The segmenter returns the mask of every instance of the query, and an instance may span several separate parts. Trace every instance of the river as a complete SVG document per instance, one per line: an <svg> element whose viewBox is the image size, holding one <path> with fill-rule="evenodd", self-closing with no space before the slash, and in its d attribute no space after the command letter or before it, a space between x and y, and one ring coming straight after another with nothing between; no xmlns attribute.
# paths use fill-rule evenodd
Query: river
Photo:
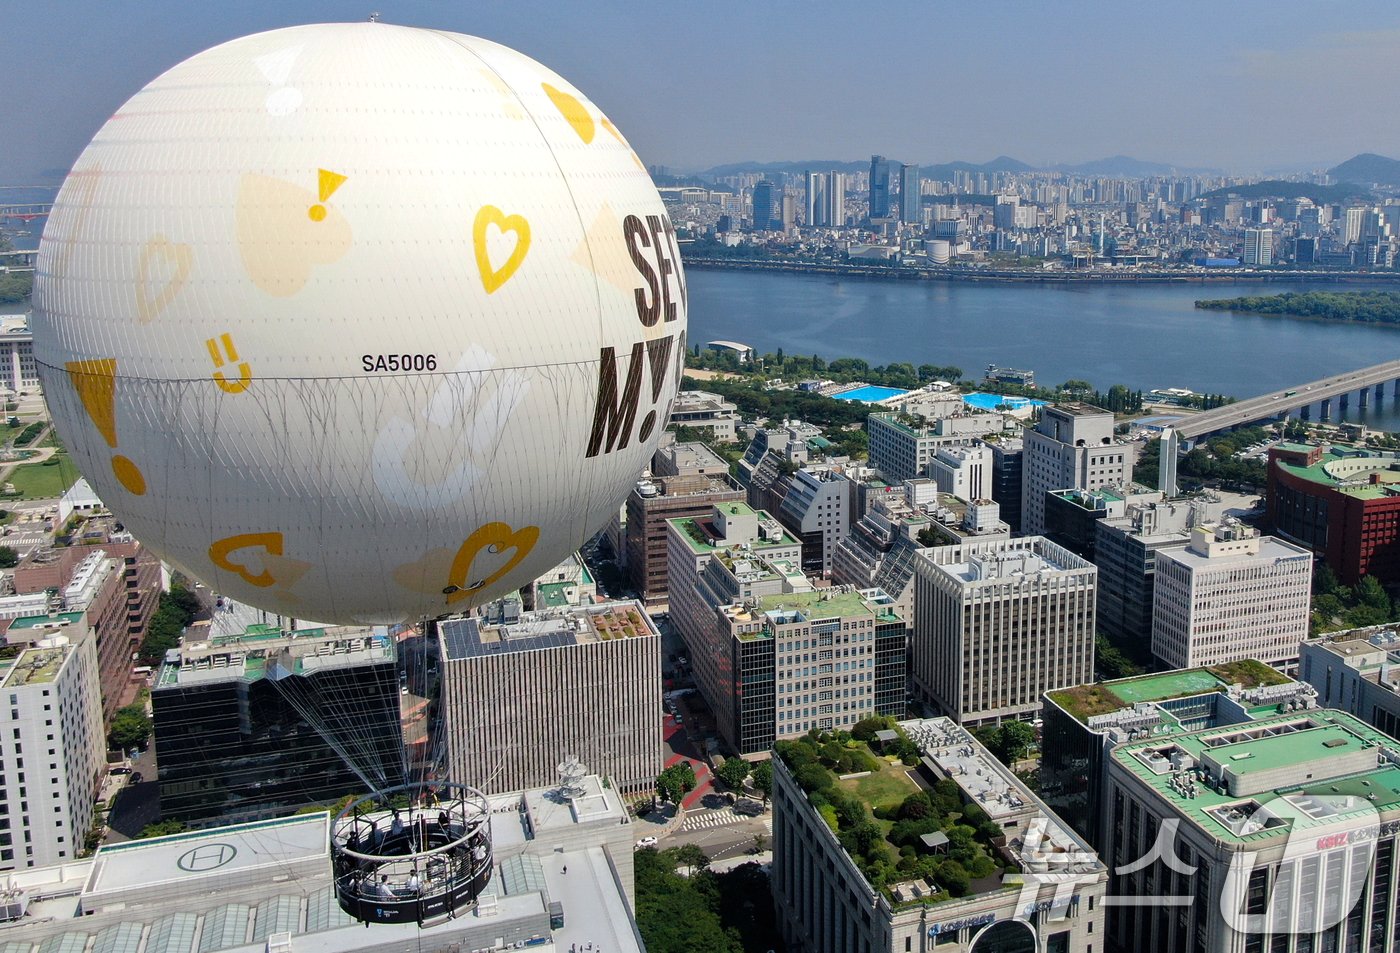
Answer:
<svg viewBox="0 0 1400 953"><path fill-rule="evenodd" d="M1235 314L1194 309L1194 300L1312 290L1374 290L1364 283L1344 286L1237 282L1170 284L992 284L928 281L884 281L783 273L759 273L692 268L688 273L691 343L734 339L760 351L859 357L877 365L894 362L959 366L974 379L991 363L1034 370L1039 384L1052 386L1078 377L1104 390L1117 382L1138 390L1174 387L1246 397L1400 357L1400 327L1326 323L1310 320ZM1370 410L1367 423L1400 430L1400 410L1387 392L1383 407ZM1348 419L1362 419L1354 398Z"/></svg>

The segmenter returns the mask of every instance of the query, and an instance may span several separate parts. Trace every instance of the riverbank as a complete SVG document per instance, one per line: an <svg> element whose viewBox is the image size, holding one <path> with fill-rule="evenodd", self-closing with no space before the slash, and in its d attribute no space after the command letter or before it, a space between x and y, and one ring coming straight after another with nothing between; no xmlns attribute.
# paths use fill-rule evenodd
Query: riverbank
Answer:
<svg viewBox="0 0 1400 953"><path fill-rule="evenodd" d="M767 259L727 259L688 257L682 252L682 260L687 269L805 274L881 280L955 282L1001 284L1096 284L1115 285L1148 284L1209 284L1219 282L1334 284L1400 282L1400 271L1350 272L1238 269L1225 270L1207 269L1123 269L1119 271L1035 271L970 267L924 268L870 264L805 262Z"/></svg>

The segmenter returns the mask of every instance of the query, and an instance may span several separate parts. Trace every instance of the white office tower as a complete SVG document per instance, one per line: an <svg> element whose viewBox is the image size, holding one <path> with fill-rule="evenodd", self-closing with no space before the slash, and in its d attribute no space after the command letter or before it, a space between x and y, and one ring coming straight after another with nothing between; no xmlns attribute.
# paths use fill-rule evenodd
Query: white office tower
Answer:
<svg viewBox="0 0 1400 953"><path fill-rule="evenodd" d="M1267 266L1272 264L1273 244L1273 231L1269 228L1253 228L1245 230L1243 260L1245 265Z"/></svg>
<svg viewBox="0 0 1400 953"><path fill-rule="evenodd" d="M53 635L38 639L12 659L0 661L0 761L4 797L0 799L0 870L15 870L64 863L78 857L91 826L98 782L104 765L105 745L95 643L82 612L54 617Z"/></svg>
<svg viewBox="0 0 1400 953"><path fill-rule="evenodd" d="M825 192L826 211L824 224L834 228L843 228L846 224L845 201L845 175L835 171L827 173Z"/></svg>
<svg viewBox="0 0 1400 953"><path fill-rule="evenodd" d="M1083 402L1067 402L1043 409L1039 423L1025 432L1022 471L1022 507L1021 530L1030 536L1045 533L1045 494L1051 490L1070 489L1089 490L1104 486L1122 486L1131 478L1133 452L1128 444L1115 438L1113 413Z"/></svg>
<svg viewBox="0 0 1400 953"><path fill-rule="evenodd" d="M968 446L947 446L938 448L927 466L928 477L936 483L939 492L952 494L960 499L972 501L991 497L993 485L993 461L991 448L984 443Z"/></svg>
<svg viewBox="0 0 1400 953"><path fill-rule="evenodd" d="M916 559L915 624L911 647L911 670L916 693L960 723L992 723L1033 716L1039 709L1044 692L1092 681L1093 671L1097 569L1087 561L1039 536L939 547L921 552Z"/></svg>
<svg viewBox="0 0 1400 953"><path fill-rule="evenodd" d="M805 174L805 222L808 227L828 226L826 196L826 175L810 171Z"/></svg>
<svg viewBox="0 0 1400 953"><path fill-rule="evenodd" d="M1195 526L1189 543L1157 550L1153 610L1152 652L1168 669L1220 664L1244 658L1257 659L1275 667L1291 669L1296 666L1300 643L1308 634L1312 555L1306 550L1275 537L1260 537L1254 529L1232 520Z"/></svg>

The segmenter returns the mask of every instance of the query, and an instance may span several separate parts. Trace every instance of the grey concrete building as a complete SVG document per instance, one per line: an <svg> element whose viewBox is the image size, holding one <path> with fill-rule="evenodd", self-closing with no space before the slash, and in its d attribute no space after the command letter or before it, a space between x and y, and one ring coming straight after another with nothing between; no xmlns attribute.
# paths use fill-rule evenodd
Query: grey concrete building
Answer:
<svg viewBox="0 0 1400 953"><path fill-rule="evenodd" d="M629 601L524 613L511 624L489 623L477 615L439 623L447 752L451 778L491 793L548 785L557 777L557 766L569 755L577 756L625 793L650 791L662 766L660 636L639 602Z"/></svg>
<svg viewBox="0 0 1400 953"><path fill-rule="evenodd" d="M1036 426L1026 429L1024 435L1021 531L1028 535L1045 534L1045 494L1054 490L1072 489L1087 490L1126 484L1130 480L1134 458L1133 447L1114 436L1114 415L1107 410L1080 402L1071 402L1043 408Z"/></svg>
<svg viewBox="0 0 1400 953"><path fill-rule="evenodd" d="M1093 670L1097 570L1088 562L1039 536L1018 539L975 542L926 550L916 556L915 626L911 646L911 669L915 692L939 711L963 723L989 723L1034 717L1044 692L1091 681Z"/></svg>
<svg viewBox="0 0 1400 953"><path fill-rule="evenodd" d="M1317 690L1321 706L1347 711L1394 737L1400 737L1400 629L1393 625L1383 625L1327 634L1318 639L1307 639L1301 642L1298 675Z"/></svg>

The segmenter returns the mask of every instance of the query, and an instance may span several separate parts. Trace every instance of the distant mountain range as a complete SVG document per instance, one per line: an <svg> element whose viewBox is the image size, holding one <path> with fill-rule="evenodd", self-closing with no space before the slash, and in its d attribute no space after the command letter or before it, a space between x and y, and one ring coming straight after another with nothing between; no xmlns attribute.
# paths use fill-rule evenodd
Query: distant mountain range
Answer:
<svg viewBox="0 0 1400 953"><path fill-rule="evenodd" d="M1267 198L1278 198L1289 199L1305 197L1318 204L1345 202L1354 198L1369 199L1373 196L1368 188L1347 182L1334 185L1318 185L1313 183L1279 180L1265 180L1245 185L1227 186L1204 193L1200 198L1210 198L1218 196L1233 195L1246 199Z"/></svg>
<svg viewBox="0 0 1400 953"><path fill-rule="evenodd" d="M1004 155L983 163L961 161L921 164L921 173L930 178L949 179L954 171L983 172L1005 172L1058 171L1074 174L1129 178L1176 174L1220 174L1218 169L1186 168L1124 156L1117 156L1076 164L1062 164L1038 167ZM711 167L700 175L717 177L756 172L761 174L778 173L800 174L807 171L833 171L847 173L869 170L869 161L816 160L812 161L740 162Z"/></svg>
<svg viewBox="0 0 1400 953"><path fill-rule="evenodd" d="M1400 160L1370 153L1361 153L1329 170L1329 174L1337 181L1400 186Z"/></svg>

